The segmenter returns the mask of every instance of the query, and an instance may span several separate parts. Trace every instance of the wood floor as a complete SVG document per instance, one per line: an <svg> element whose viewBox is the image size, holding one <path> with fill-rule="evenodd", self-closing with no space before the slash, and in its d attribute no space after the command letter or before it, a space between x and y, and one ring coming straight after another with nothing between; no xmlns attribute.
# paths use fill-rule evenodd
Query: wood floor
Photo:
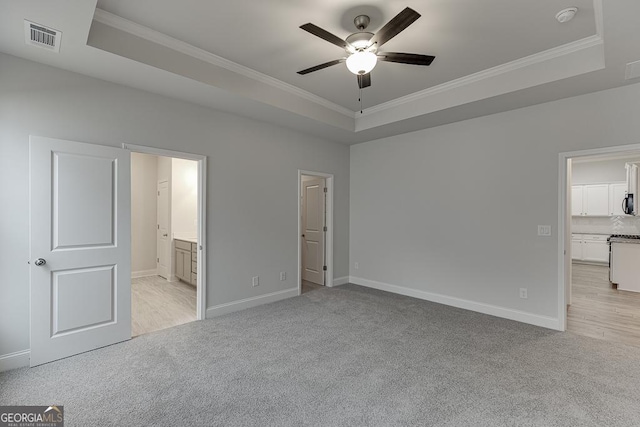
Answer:
<svg viewBox="0 0 640 427"><path fill-rule="evenodd" d="M196 306L197 302L196 287L182 282L169 282L158 275L132 279L132 336L136 336L197 320L196 319Z"/></svg>
<svg viewBox="0 0 640 427"><path fill-rule="evenodd" d="M323 285L316 284L305 280L302 280L302 293L306 293L323 287Z"/></svg>
<svg viewBox="0 0 640 427"><path fill-rule="evenodd" d="M617 290L609 281L609 268L604 266L587 265L574 263L572 269L572 303L568 308L567 331L605 340L640 346L640 293Z"/></svg>

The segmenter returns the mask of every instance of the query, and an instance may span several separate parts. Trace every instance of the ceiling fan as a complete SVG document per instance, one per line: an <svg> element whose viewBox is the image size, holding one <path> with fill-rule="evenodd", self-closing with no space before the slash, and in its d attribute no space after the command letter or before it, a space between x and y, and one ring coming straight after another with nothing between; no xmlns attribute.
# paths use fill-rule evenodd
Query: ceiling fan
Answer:
<svg viewBox="0 0 640 427"><path fill-rule="evenodd" d="M358 87L362 89L371 86L371 79L370 72L375 67L378 60L383 61L425 66L430 65L436 56L407 53L385 52L379 52L378 49L417 20L421 15L412 9L407 7L392 19L375 34L365 31L370 22L369 15L359 15L353 21L359 31L350 35L344 40L325 30L311 23L303 24L300 28L337 46L344 49L347 53L347 57L334 60L299 71L298 74L303 75L345 62L348 69L357 76Z"/></svg>

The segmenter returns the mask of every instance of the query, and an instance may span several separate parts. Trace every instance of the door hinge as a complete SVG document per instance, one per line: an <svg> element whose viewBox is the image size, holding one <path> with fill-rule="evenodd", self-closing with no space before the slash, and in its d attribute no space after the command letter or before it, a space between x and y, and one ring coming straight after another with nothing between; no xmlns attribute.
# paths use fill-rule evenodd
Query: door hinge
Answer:
<svg viewBox="0 0 640 427"><path fill-rule="evenodd" d="M327 193L328 189L327 191L327 187L324 187L324 193Z"/></svg>
<svg viewBox="0 0 640 427"><path fill-rule="evenodd" d="M157 263L159 263L159 258L157 258Z"/></svg>
<svg viewBox="0 0 640 427"><path fill-rule="evenodd" d="M324 226L323 229L324 232L327 232L328 231L327 226Z"/></svg>
<svg viewBox="0 0 640 427"><path fill-rule="evenodd" d="M159 197L160 193L158 190L158 195Z"/></svg>
<svg viewBox="0 0 640 427"><path fill-rule="evenodd" d="M157 229L159 229L159 223L157 226Z"/></svg>
<svg viewBox="0 0 640 427"><path fill-rule="evenodd" d="M327 271L327 266L323 266L323 271Z"/></svg>

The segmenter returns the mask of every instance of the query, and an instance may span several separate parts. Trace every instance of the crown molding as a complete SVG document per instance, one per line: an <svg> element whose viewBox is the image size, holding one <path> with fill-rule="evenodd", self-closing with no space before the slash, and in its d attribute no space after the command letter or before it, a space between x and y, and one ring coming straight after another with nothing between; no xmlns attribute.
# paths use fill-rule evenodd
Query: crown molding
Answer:
<svg viewBox="0 0 640 427"><path fill-rule="evenodd" d="M427 97L461 87L533 65L599 45L603 44L603 39L598 35L594 35L516 60L472 74L417 92L386 102L364 110L362 114L358 114L357 117L362 117L398 107L405 104L423 99Z"/></svg>
<svg viewBox="0 0 640 427"><path fill-rule="evenodd" d="M604 26L603 17L603 4L602 0L594 0L593 4L594 8L594 13L596 29L596 34L602 38L604 37L603 30Z"/></svg>
<svg viewBox="0 0 640 427"><path fill-rule="evenodd" d="M602 0L593 0L594 16L596 32L594 35L547 50L469 75L398 98L366 109L361 113L356 113L356 121L361 117L392 109L404 104L422 99L440 93L513 71L562 56L566 55L604 43L603 34L603 9Z"/></svg>
<svg viewBox="0 0 640 427"><path fill-rule="evenodd" d="M603 9L602 0L593 0L593 5L596 34L591 36L500 65L428 88L366 109L362 113L353 111L314 94L282 81L211 53L96 7L94 20L117 29L233 72L259 82L284 91L324 107L355 120L356 126L360 118L394 109L406 104L422 100L434 95L460 88L485 80L596 46L603 45Z"/></svg>
<svg viewBox="0 0 640 427"><path fill-rule="evenodd" d="M96 7L93 19L101 23L176 51L228 70L259 82L284 91L322 106L351 118L355 118L355 112L309 92L287 83L204 50L174 38Z"/></svg>

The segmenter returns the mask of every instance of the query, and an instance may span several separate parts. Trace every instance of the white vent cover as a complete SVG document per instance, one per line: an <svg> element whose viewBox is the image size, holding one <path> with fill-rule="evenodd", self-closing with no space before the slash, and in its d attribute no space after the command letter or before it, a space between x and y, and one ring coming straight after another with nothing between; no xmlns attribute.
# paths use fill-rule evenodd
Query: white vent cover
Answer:
<svg viewBox="0 0 640 427"><path fill-rule="evenodd" d="M26 20L24 21L25 35L25 43L31 45L41 47L55 52L59 52L60 45L60 41L62 34L60 31L50 28Z"/></svg>
<svg viewBox="0 0 640 427"><path fill-rule="evenodd" d="M640 61L636 61L634 62L628 63L626 66L625 79L627 80L631 79L638 78L640 77Z"/></svg>

